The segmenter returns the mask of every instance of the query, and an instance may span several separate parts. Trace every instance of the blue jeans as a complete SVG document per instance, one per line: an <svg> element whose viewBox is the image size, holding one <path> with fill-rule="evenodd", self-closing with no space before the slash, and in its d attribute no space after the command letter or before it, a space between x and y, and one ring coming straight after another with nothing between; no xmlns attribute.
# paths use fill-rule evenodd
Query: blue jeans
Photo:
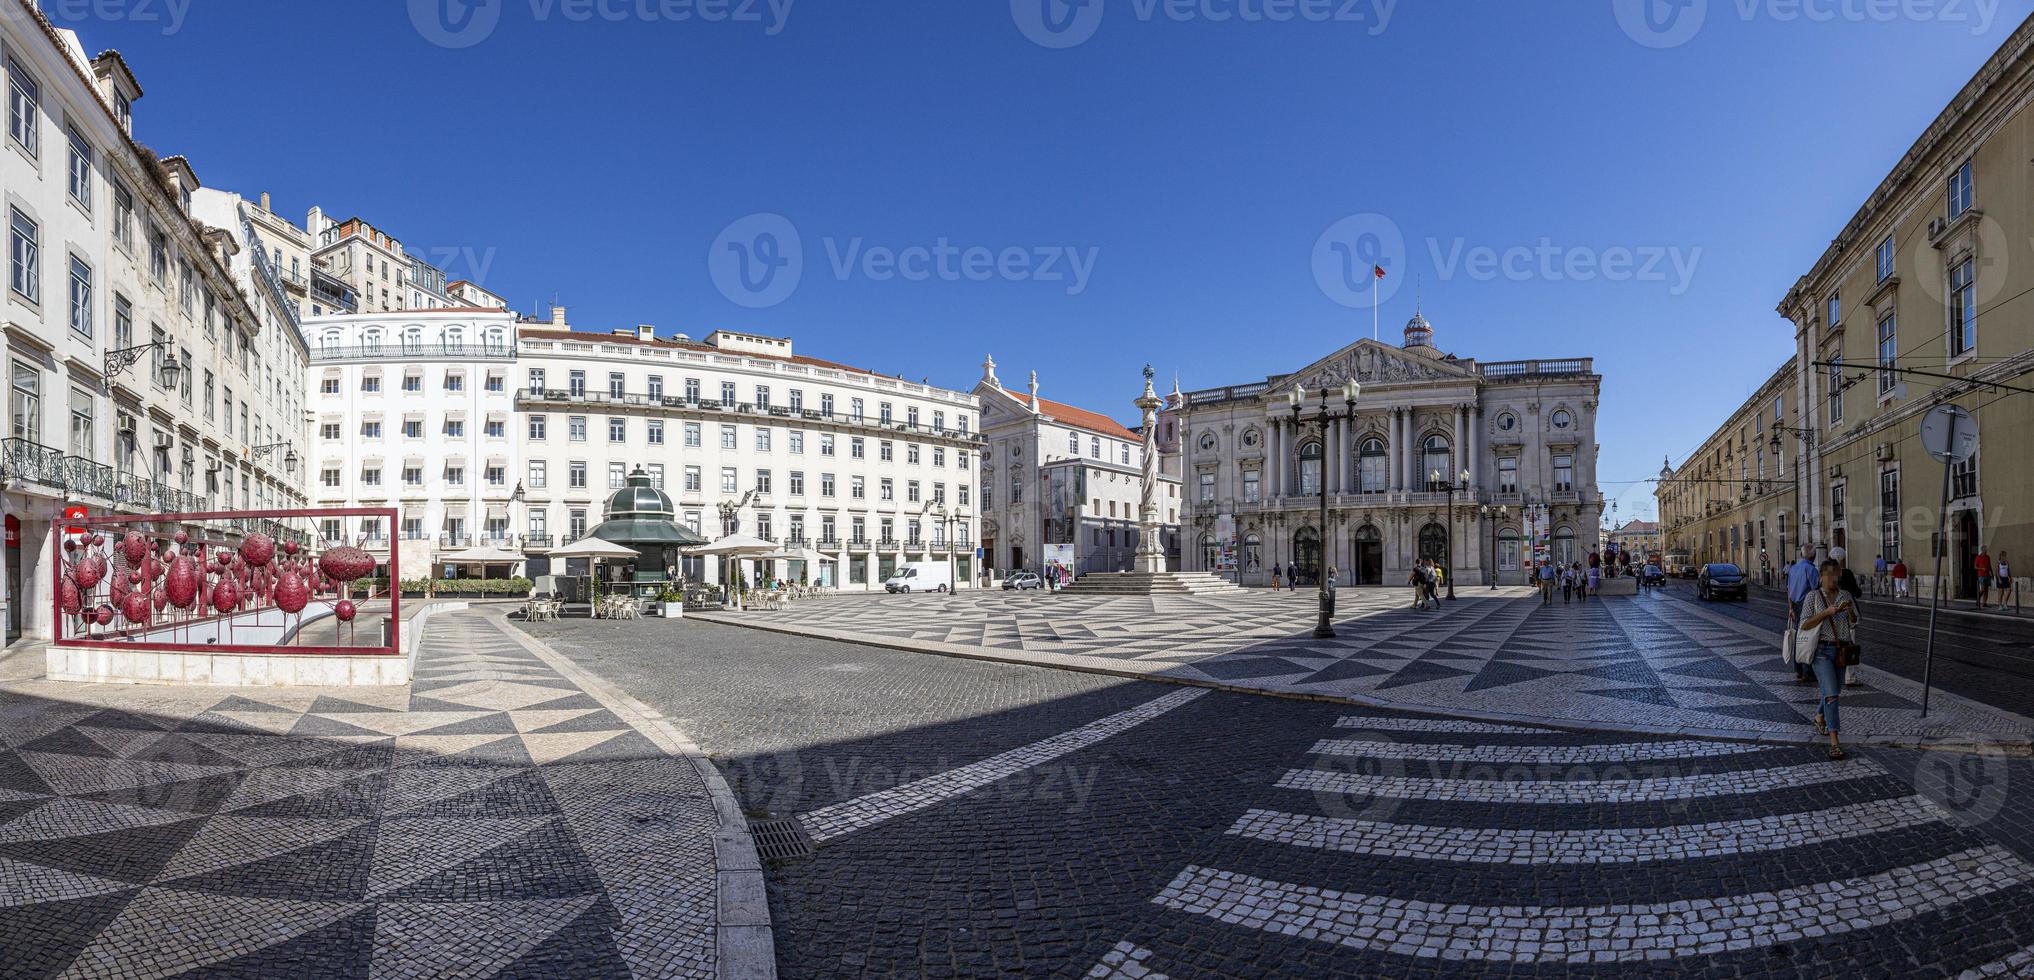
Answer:
<svg viewBox="0 0 2034 980"><path fill-rule="evenodd" d="M1840 717L1838 701L1843 685L1844 669L1839 660L1837 644L1825 642L1818 644L1811 666L1818 683L1822 697L1819 710L1825 727L1832 733L1840 732Z"/></svg>

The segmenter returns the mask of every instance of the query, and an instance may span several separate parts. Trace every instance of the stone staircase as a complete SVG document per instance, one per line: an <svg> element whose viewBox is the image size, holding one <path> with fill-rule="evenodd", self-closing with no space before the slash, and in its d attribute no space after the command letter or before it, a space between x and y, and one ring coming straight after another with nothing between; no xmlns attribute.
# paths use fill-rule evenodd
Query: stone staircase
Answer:
<svg viewBox="0 0 2034 980"><path fill-rule="evenodd" d="M1242 594L1245 590L1230 580L1211 573L1166 572L1162 573L1136 572L1090 573L1060 592L1076 595L1221 595Z"/></svg>

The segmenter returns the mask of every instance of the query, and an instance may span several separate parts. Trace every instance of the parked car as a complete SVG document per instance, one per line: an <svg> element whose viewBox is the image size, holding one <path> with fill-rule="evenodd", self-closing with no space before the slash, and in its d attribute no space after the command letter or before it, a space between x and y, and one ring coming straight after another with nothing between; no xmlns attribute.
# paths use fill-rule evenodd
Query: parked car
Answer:
<svg viewBox="0 0 2034 980"><path fill-rule="evenodd" d="M1702 566L1697 575L1697 590L1699 598L1706 600L1721 598L1735 598L1742 601L1748 599L1748 582L1744 571L1732 563L1711 563Z"/></svg>
<svg viewBox="0 0 2034 980"><path fill-rule="evenodd" d="M1043 581L1036 571L1017 570L1011 572L1003 581L1002 588L1006 590L1033 590L1043 588Z"/></svg>
<svg viewBox="0 0 2034 980"><path fill-rule="evenodd" d="M884 584L888 593L933 592L946 593L951 591L953 586L951 566L945 562L911 562L900 566Z"/></svg>

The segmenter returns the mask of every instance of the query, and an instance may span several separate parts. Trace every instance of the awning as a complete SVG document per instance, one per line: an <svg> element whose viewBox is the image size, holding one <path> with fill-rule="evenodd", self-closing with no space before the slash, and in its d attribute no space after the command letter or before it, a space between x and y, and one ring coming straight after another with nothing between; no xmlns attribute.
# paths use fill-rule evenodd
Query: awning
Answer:
<svg viewBox="0 0 2034 980"><path fill-rule="evenodd" d="M490 546L480 546L445 555L437 559L442 563L475 564L496 564L520 562L524 560L522 555Z"/></svg>
<svg viewBox="0 0 2034 980"><path fill-rule="evenodd" d="M675 547L688 549L707 543L707 539L685 527L669 521L640 518L624 518L604 522L589 531L589 536L632 547Z"/></svg>

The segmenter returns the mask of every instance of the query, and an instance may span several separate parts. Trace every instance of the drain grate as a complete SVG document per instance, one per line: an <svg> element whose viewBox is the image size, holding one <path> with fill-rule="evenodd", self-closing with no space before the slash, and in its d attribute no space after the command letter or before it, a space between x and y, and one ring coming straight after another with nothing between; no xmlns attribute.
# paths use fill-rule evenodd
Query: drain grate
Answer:
<svg viewBox="0 0 2034 980"><path fill-rule="evenodd" d="M750 827L760 859L779 860L812 856L815 845L796 818L784 818L751 823Z"/></svg>

